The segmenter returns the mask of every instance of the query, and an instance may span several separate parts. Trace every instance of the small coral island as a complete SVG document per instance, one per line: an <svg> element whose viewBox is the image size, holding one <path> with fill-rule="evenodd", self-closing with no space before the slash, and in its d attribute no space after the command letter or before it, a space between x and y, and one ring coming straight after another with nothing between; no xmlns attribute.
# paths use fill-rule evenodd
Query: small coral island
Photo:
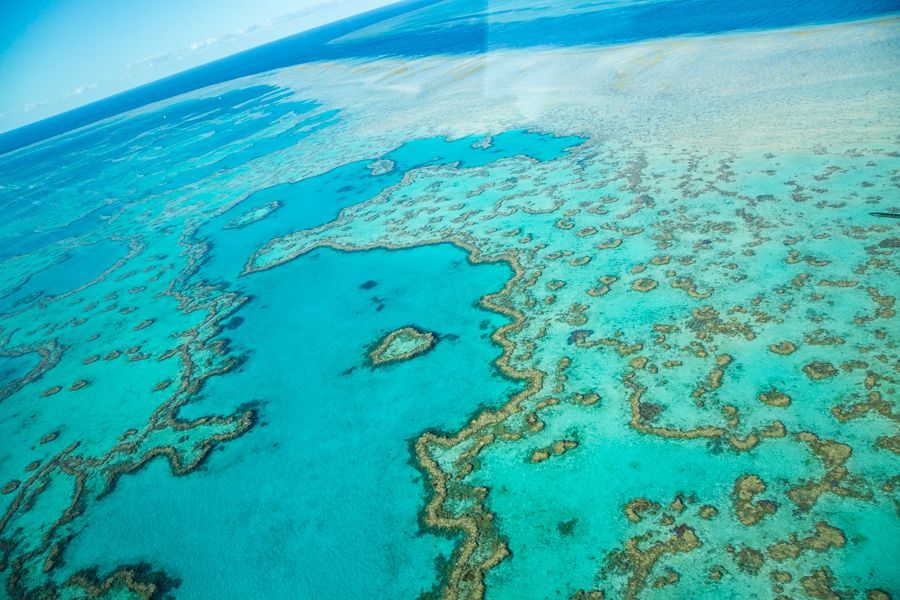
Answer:
<svg viewBox="0 0 900 600"><path fill-rule="evenodd" d="M384 364L412 359L427 352L433 348L437 341L437 336L431 332L421 330L413 326L406 326L387 333L368 354L372 366L379 366Z"/></svg>
<svg viewBox="0 0 900 600"><path fill-rule="evenodd" d="M234 218L223 227L226 229L240 229L265 218L283 205L278 201L273 201L254 208L253 208Z"/></svg>

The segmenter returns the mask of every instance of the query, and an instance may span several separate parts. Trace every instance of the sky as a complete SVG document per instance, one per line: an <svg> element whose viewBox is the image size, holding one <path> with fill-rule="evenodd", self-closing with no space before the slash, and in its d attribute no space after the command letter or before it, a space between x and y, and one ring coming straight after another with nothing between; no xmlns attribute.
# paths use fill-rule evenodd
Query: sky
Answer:
<svg viewBox="0 0 900 600"><path fill-rule="evenodd" d="M0 0L0 133L16 128L252 47L391 3L396 0Z"/></svg>

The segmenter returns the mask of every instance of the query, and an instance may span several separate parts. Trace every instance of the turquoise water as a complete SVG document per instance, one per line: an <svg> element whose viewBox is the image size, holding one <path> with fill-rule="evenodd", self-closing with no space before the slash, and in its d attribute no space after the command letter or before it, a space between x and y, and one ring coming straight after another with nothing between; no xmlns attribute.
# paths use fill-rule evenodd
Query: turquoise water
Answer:
<svg viewBox="0 0 900 600"><path fill-rule="evenodd" d="M766 5L686 2L577 4L530 2L416 4L315 33L316 44L287 42L214 65L264 69L277 47L328 59L199 89L0 156L0 415L0 596L14 598L599 598L823 598L879 600L900 595L897 504L898 230L898 192L897 17L788 30L781 27L879 15L892 10L883 3ZM435 344L378 365L377 345L408 326Z"/></svg>
<svg viewBox="0 0 900 600"><path fill-rule="evenodd" d="M521 155L540 160L553 160L568 147L580 143L579 138L571 136L558 137L519 130L501 133L488 148L472 146L483 138L474 136L453 140L434 138L411 141L379 158L387 165L384 173L370 168L378 163L368 160L346 164L320 175L255 191L240 202L201 226L196 235L210 245L201 276L209 281L231 281L241 272L253 253L271 240L297 231L315 228L336 218L342 209L372 199L389 187L397 185L409 170L433 166L455 164L462 168L477 168L497 160ZM278 208L264 218L234 228L232 220L272 203L278 203Z"/></svg>
<svg viewBox="0 0 900 600"><path fill-rule="evenodd" d="M334 595L343 593L414 596L436 588L457 536L428 529L418 516L430 493L411 448L422 430L457 430L478 410L499 404L522 386L493 366L501 351L490 335L510 319L481 307L480 297L500 290L513 272L503 264L469 265L467 251L446 243L416 249L348 254L326 248L271 272L239 275L252 255L273 238L329 223L345 208L373 199L418 168L480 168L502 159L553 160L583 140L517 130L496 135L413 140L380 156L349 163L317 175L238 193L239 202L184 202L184 185L223 173L316 135L323 119L303 117L316 103L278 102L285 94L257 87L175 105L132 122L108 124L96 140L89 131L51 143L73 161L60 173L41 168L42 148L35 148L18 184L26 197L36 195L34 180L49 188L43 210L58 211L52 224L42 223L42 211L14 203L22 227L34 226L30 235L9 227L3 302L9 357L4 357L4 474L9 540L22 554L14 596L31 589L77 596L96 574L118 595L131 589L115 577L140 563L136 578L166 590L176 581L184 597L227 596L237 590L282 597L300 586L305 594ZM411 324L435 334L439 342L433 351L415 361L374 368L367 353L387 332ZM68 202L83 180L95 196L129 188L128 203ZM300 125L261 134L258 121L235 112L238 106L268 118L300 118ZM47 579L41 564L64 551L65 558ZM322 535L333 523L347 533L323 543ZM180 554L172 554L172 531L181 531ZM121 181L125 168L139 170L135 183ZM250 514L260 515L256 525L235 529ZM212 158L182 161L177 157L199 153ZM224 138L207 130L229 124ZM206 188L193 190L198 198L213 197ZM236 436L229 450L215 443ZM134 151L135 138L147 142L141 152ZM191 248L204 256L186 263ZM172 477L173 467L193 477ZM151 458L164 451L172 462ZM129 151L115 159L117 144ZM73 488L72 472L83 478ZM15 155L10 165L27 164Z"/></svg>
<svg viewBox="0 0 900 600"><path fill-rule="evenodd" d="M23 376L29 372L35 365L30 361L28 357L16 356L3 356L0 360L0 380L5 384L10 382Z"/></svg>
<svg viewBox="0 0 900 600"><path fill-rule="evenodd" d="M416 518L427 491L410 453L410 441L427 428L450 430L460 427L477 407L494 405L517 388L490 365L500 352L488 337L505 320L476 306L481 294L501 288L510 271L501 265L468 265L464 251L442 245L392 252L380 250L352 255L323 249L278 269L246 277L246 291L254 298L233 316L225 335L246 360L237 371L211 379L197 398L180 410L179 417L191 419L210 414L230 414L241 404L254 403L261 423L253 430L215 454L191 477L173 478L161 461L119 484L115 493L85 516L92 523L69 548L66 569L149 561L184 582L178 591L186 597L220 597L238 595L329 597L340 596L414 597L436 585L436 560L449 558L453 542L423 531ZM410 323L437 333L440 340L432 353L408 362L377 368L367 366L366 350L385 333ZM441 281L454 281L450 289L429 284ZM274 330L290 334L270 337Z"/></svg>
<svg viewBox="0 0 900 600"><path fill-rule="evenodd" d="M478 548L508 557L484 574L485 596L501 598L569 597L585 591L607 590L617 597L769 598L782 592L813 597L816 589L896 590L896 577L888 566L900 558L892 536L897 527L889 497L897 464L889 448L895 432L893 365L896 279L888 276L897 228L870 213L890 195L885 167L897 160L880 149L854 152L838 148L820 155L696 156L686 174L666 149L641 155L648 164L637 171L623 168L620 148L587 149L573 155L570 163L501 162L460 178L446 172L425 173L381 201L349 208L339 226L285 236L254 257L252 268L278 268L326 243L358 248L430 239L452 222L460 235L472 234L494 252L515 247L526 277L511 296L528 319L526 329L511 338L523 347L522 362L548 374L537 392L521 401L502 425L523 437L480 446L496 429L487 422L464 438L435 443L429 450L443 472L473 472L442 506L456 517L476 521ZM746 517L739 501L738 482L749 475L765 483L752 502L764 502L761 515ZM483 568L476 554L454 584L462 597L481 594L466 576ZM640 499L657 507L633 523L627 517L626 508ZM471 509L471 497L486 488L490 522L476 520L484 508ZM840 198L843 202L808 202L789 190L814 189L821 198ZM781 407L761 399L776 389L788 395L789 402ZM397 206L408 214L400 233L390 227ZM476 220L463 219L473 207L491 207ZM827 543L814 536L819 527L833 535ZM478 460L459 459L475 451ZM568 450L553 450L565 440Z"/></svg>
<svg viewBox="0 0 900 600"><path fill-rule="evenodd" d="M128 247L119 241L105 240L92 245L75 247L65 253L60 261L30 276L24 281L0 297L0 312L11 312L20 308L23 304L62 294L95 280L128 254Z"/></svg>

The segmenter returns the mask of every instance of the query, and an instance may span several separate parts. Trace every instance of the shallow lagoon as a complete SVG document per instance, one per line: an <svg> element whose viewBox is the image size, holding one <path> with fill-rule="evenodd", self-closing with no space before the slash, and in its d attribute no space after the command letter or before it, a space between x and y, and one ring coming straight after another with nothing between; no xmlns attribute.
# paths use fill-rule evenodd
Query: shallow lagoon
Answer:
<svg viewBox="0 0 900 600"><path fill-rule="evenodd" d="M307 580L311 590L335 592L353 571L359 589L370 589L378 573L385 594L417 594L437 586L438 562L447 560L454 546L451 538L427 534L417 517L429 491L414 463L410 444L424 429L458 429L479 407L498 405L521 385L501 376L492 363L500 351L489 337L506 319L479 306L481 296L499 290L512 273L504 265L468 265L465 251L447 244L413 250L348 254L326 249L274 271L238 277L248 258L271 238L328 223L345 207L367 201L421 167L479 168L501 159L529 155L549 161L583 140L515 130L498 135L414 140L380 157L353 162L316 176L257 189L211 213L203 203L183 205L181 187L198 177L221 176L229 161L243 162L298 143L317 131L306 118L299 129L277 128L271 142L243 144L244 137L260 140L259 119L240 119L237 107L266 117L304 114L315 103L270 103L284 98L267 86L233 90L211 101L193 100L160 112L186 124L173 130L153 112L138 121L152 128L137 135L157 161L133 149L134 123L112 124L93 143L90 130L54 144L79 159L67 167L93 183L98 196L119 188L124 168L142 173L132 193L144 194L148 201L90 209L67 201L65 189L55 190L45 207L70 211L46 232L13 238L30 253L8 259L6 306L12 331L41 341L20 357L4 359L14 395L4 405L10 444L3 458L9 514L15 518L14 540L30 550L19 586L51 585L37 574L41 552L68 556L55 584L67 595L78 592L70 584L97 567L101 573L141 560L183 579L186 593L219 582L223 589L264 585L236 567L226 583L204 571L183 571L190 555L170 556L165 538L120 535L131 525L146 526L159 490L171 488L159 519L184 518L174 529L187 532L198 515L170 504L180 494L220 499L237 487L248 491L221 515L223 546L240 514L253 511L259 488L268 490L271 509L285 515L284 527L299 529L298 515L304 515L305 533L290 538L296 555L314 563L321 577ZM369 366L367 353L380 337L411 322L438 335L437 348L412 365ZM136 470L156 452L166 452L177 465L197 465L215 441L242 434L252 408L255 424L231 452L213 455L194 488L157 459L137 479L118 474ZM308 551L331 520L371 535L349 535L362 568L338 565L345 541L336 541L330 554ZM242 121L198 167L188 160L182 172L163 167L210 141L207 130ZM256 551L260 561L273 560L265 534L247 529L245 544L233 547L235 566ZM205 252L202 260L184 266L184 278L172 267L177 245ZM285 574L268 582L274 595L296 586L296 570L270 564ZM27 380L38 349L53 358L38 375L43 391ZM58 462L78 471L97 457L99 466L77 481L55 470ZM303 472L310 478L299 483L308 496L279 484ZM91 528L71 546L84 524L104 522L98 543ZM32 330L19 329L36 310L45 322ZM192 554L211 547L198 529ZM208 380L201 394L191 391L208 373L228 372ZM112 159L118 143L128 147L126 161ZM23 173L39 179L44 175L39 162ZM80 514L95 502L107 516ZM183 496L184 503L211 517L206 503L193 504ZM39 218L34 209L23 212L23 225ZM238 481L256 474L264 478L246 487ZM273 470L269 474L248 457L257 456ZM83 156L85 147L96 151L95 161ZM63 184L71 175L62 172L54 179ZM193 357L178 353L194 344ZM67 541L52 544L54 533ZM42 332L61 336L47 341Z"/></svg>
<svg viewBox="0 0 900 600"><path fill-rule="evenodd" d="M146 561L183 580L178 595L193 597L244 595L326 597L342 596L413 597L435 585L436 560L448 558L454 544L422 529L417 516L427 492L413 461L409 443L424 429L458 429L478 407L495 405L519 387L491 366L501 351L488 337L505 319L478 306L480 296L501 289L511 272L503 265L469 265L464 251L446 244L407 250L376 250L351 254L323 249L276 269L242 278L242 286L253 298L233 316L223 336L247 359L237 371L210 379L198 398L180 410L179 417L190 419L209 414L231 414L242 403L255 403L260 425L217 452L193 475L174 479L163 461L156 461L143 472L119 481L116 491L86 514L90 524L68 548L66 570ZM440 339L432 352L405 362L375 367L368 365L367 350L385 334L410 323L436 333Z"/></svg>

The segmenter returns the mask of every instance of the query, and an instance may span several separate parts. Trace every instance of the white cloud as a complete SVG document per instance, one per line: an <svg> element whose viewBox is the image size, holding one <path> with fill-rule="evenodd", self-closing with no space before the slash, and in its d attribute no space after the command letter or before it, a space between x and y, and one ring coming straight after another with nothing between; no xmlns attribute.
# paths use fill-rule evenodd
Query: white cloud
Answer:
<svg viewBox="0 0 900 600"><path fill-rule="evenodd" d="M34 110L75 96L79 96L98 87L98 83L92 83L90 84L82 85L70 91L53 98L48 98L31 102L24 105L19 112L30 112ZM5 115L0 115L1 117Z"/></svg>
<svg viewBox="0 0 900 600"><path fill-rule="evenodd" d="M122 66L120 71L124 77L130 77L141 70L191 58L197 53L205 52L217 47L236 42L251 35L264 33L268 30L285 29L292 24L298 23L294 30L286 30L280 35L288 35L338 19L343 18L361 10L366 10L389 3L393 0L369 0L361 2L351 2L347 0L327 0L317 4L272 18L257 24L252 24L231 32L191 43L187 46L167 52L156 54ZM276 36L270 39L276 39L281 36Z"/></svg>
<svg viewBox="0 0 900 600"><path fill-rule="evenodd" d="M93 83L84 85L74 89L73 91L67 94L62 97L67 97L71 96L80 95L89 90L94 89L98 87L98 83Z"/></svg>
<svg viewBox="0 0 900 600"><path fill-rule="evenodd" d="M4 122L0 126L0 131L46 117L64 110L68 110L95 100L103 95L122 91L133 85L129 80L139 84L154 80L226 55L287 36L390 3L395 0L312 0L315 4L231 32L195 41L181 48L153 55L120 67L119 72L108 80L82 85L58 96L34 101L19 108L0 113L0 117L6 121L18 121L8 125ZM32 113L26 118L21 117L25 113ZM176 64L186 60L184 65Z"/></svg>

